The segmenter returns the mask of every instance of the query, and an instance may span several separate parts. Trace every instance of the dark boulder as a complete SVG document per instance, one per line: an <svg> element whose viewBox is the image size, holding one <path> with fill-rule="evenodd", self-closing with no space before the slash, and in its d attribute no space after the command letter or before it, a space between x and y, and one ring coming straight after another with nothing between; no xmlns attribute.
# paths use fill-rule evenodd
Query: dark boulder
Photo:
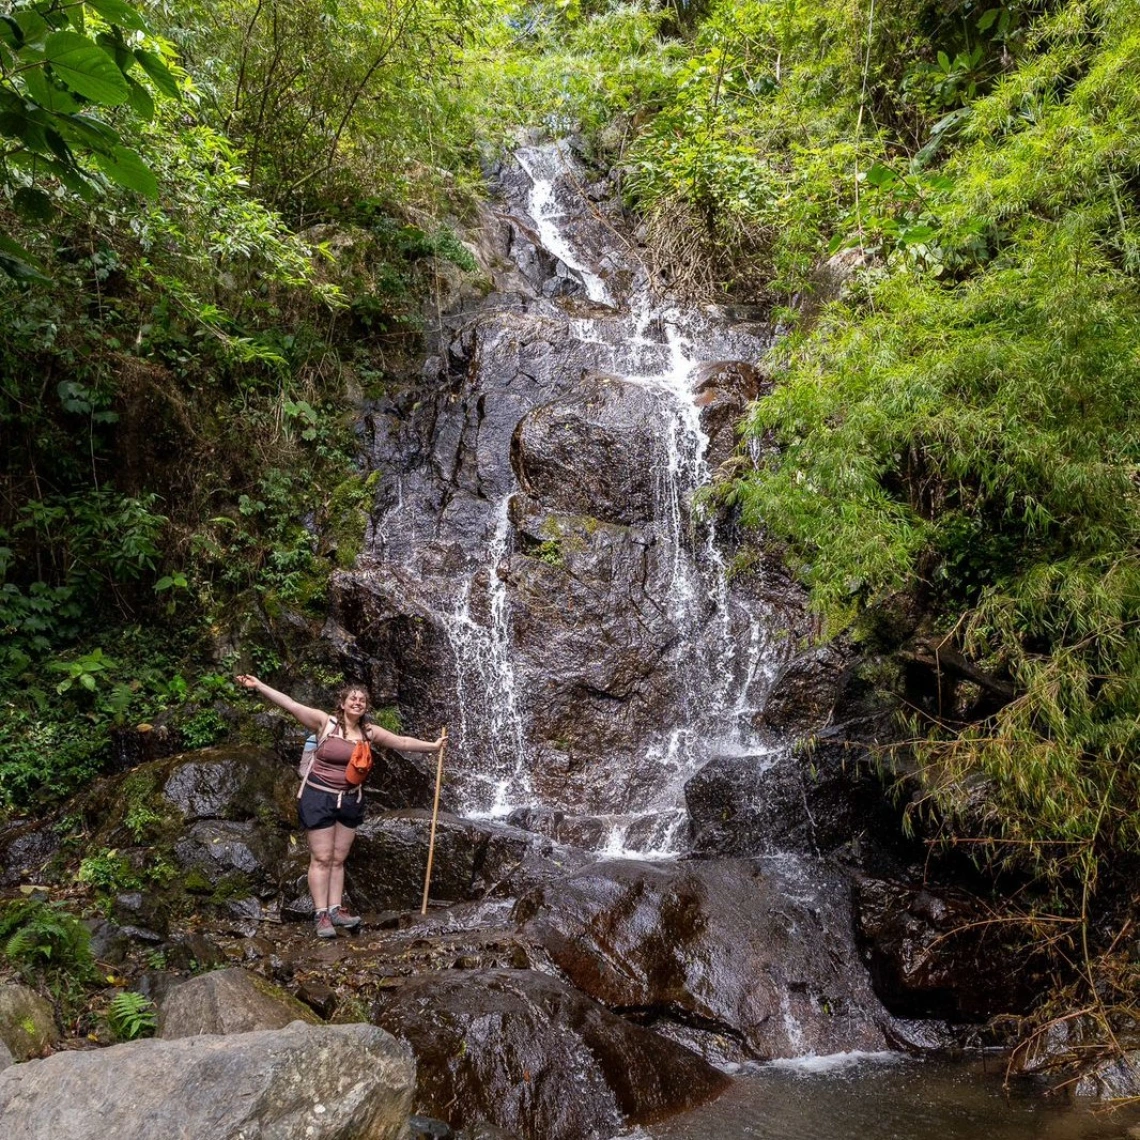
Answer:
<svg viewBox="0 0 1140 1140"><path fill-rule="evenodd" d="M295 778L270 750L252 747L224 747L183 754L173 762L162 789L164 798L189 822L208 819L239 821L249 820L265 814L276 815L279 783L292 784Z"/></svg>
<svg viewBox="0 0 1140 1140"><path fill-rule="evenodd" d="M10 886L27 881L37 882L46 864L59 849L61 839L49 822L20 820L4 826L0 831L0 886Z"/></svg>
<svg viewBox="0 0 1140 1140"><path fill-rule="evenodd" d="M759 725L778 730L789 736L801 736L818 731L828 725L846 684L850 655L838 645L833 643L811 648L792 657L782 665L773 682L758 720Z"/></svg>
<svg viewBox="0 0 1140 1140"><path fill-rule="evenodd" d="M1004 920L981 900L964 893L860 875L856 882L856 928L877 994L890 1011L903 1017L944 1017L956 1021L984 1021L999 1013L1024 1013L1049 984L1042 947L1034 944L1030 931Z"/></svg>
<svg viewBox="0 0 1140 1140"><path fill-rule="evenodd" d="M897 831L897 823L885 804L882 786L869 761L866 746L847 740L842 726L801 743L764 754L714 757L691 777L685 785L685 798L690 817L692 851L704 855L746 856L786 851L823 854L857 841L869 828L876 834Z"/></svg>
<svg viewBox="0 0 1140 1140"><path fill-rule="evenodd" d="M194 885L191 875L196 874L213 888L219 886L224 880L233 885L251 886L259 893L273 894L277 890L288 847L286 834L251 821L202 820L192 825L174 847L175 858L188 873L186 880L188 886Z"/></svg>
<svg viewBox="0 0 1140 1140"><path fill-rule="evenodd" d="M546 509L572 515L583 515L619 525L645 525L653 520L657 511L656 481L665 458L661 436L659 400L647 387L614 377L597 375L584 378L576 385L574 395L539 406L527 412L519 422L512 442L511 461L523 491L538 500Z"/></svg>
<svg viewBox="0 0 1140 1140"><path fill-rule="evenodd" d="M431 828L431 813L424 809L385 813L368 819L360 826L346 868L346 886L355 906L371 911L412 909L421 906ZM442 812L437 821L430 893L433 902L456 902L480 897L513 872L531 850L551 847L548 841L513 828L476 823Z"/></svg>
<svg viewBox="0 0 1140 1140"><path fill-rule="evenodd" d="M663 549L640 531L559 516L545 516L545 526L528 517L527 526L549 538L509 557L503 571L511 597L514 671L533 748L528 777L541 801L578 814L602 812L645 799L660 780L659 768L642 763L645 739L652 739L681 698L676 667L669 655L680 637L667 603L670 567L662 561Z"/></svg>
<svg viewBox="0 0 1140 1140"><path fill-rule="evenodd" d="M770 859L656 863L629 861L599 863L527 896L516 905L516 918L527 923L525 931L576 986L611 1008L695 1026L736 1043L744 1056L760 1059L883 1047L886 1014L872 991L855 946L850 927L850 891L845 879L822 863L782 856Z"/></svg>
<svg viewBox="0 0 1140 1140"><path fill-rule="evenodd" d="M696 403L700 409L701 426L709 438L705 459L714 470L732 455L738 447L737 427L751 402L772 389L772 382L766 375L747 363L739 361L720 361L699 366L693 377Z"/></svg>
<svg viewBox="0 0 1140 1140"><path fill-rule="evenodd" d="M464 971L413 978L384 990L374 1009L374 1021L411 1044L418 1066L417 1107L459 1129L483 1120L527 1140L602 1140L631 1125L657 1120L711 1099L726 1087L729 1080L685 1048L614 1015L555 978L531 970Z"/></svg>

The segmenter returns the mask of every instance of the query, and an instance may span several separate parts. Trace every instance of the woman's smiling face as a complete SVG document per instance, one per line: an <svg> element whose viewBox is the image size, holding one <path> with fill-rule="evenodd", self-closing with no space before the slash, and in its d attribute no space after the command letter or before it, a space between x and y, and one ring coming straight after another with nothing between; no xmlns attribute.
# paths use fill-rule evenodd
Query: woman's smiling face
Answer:
<svg viewBox="0 0 1140 1140"><path fill-rule="evenodd" d="M346 715L354 719L358 719L367 711L369 704L369 698L367 692L362 689L352 689L345 696L342 704L342 708Z"/></svg>

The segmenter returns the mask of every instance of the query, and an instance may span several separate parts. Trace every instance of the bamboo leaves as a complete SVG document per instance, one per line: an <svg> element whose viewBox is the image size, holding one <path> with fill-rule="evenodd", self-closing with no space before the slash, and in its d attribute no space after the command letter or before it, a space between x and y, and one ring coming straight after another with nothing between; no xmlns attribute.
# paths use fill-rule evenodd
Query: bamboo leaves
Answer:
<svg viewBox="0 0 1140 1140"><path fill-rule="evenodd" d="M1056 884L1095 883L1106 859L1140 850L1140 573L1140 443L1135 410L1140 404L1140 297L1132 248L1140 223L1133 177L1140 160L1140 100L1136 98L1140 45L1130 4L1103 0L1055 5L1045 15L984 16L985 30L1035 45L987 94L935 121L929 138L940 143L910 164L880 153L862 170L862 249L895 252L785 349L782 385L752 413L746 436L774 434L782 447L759 471L737 478L730 493L748 520L788 540L821 611L879 637L903 594L970 659L1016 688L1016 699L951 724L945 717L916 718L908 747L938 808L960 829L981 830L996 843L993 858L1041 871ZM926 247L953 270L938 278L908 253ZM929 65L944 78L955 71L956 57L948 51Z"/></svg>

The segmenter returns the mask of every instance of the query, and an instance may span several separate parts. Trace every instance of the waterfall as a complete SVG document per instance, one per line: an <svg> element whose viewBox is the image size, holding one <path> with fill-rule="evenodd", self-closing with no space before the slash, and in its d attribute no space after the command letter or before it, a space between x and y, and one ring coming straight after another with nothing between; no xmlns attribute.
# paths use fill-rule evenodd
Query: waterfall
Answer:
<svg viewBox="0 0 1140 1140"><path fill-rule="evenodd" d="M513 538L512 503L522 490L513 474L483 483L483 467L501 469L515 426L530 409L573 393L572 374L598 374L647 394L654 410L653 517L641 529L655 564L663 567L664 583L648 600L667 634L660 662L677 694L666 717L648 727L626 755L637 776L624 781L607 771L613 794L582 814L591 820L592 845L613 854L658 856L682 849L686 836L685 781L713 754L764 756L766 747L751 725L773 675L777 637L764 604L733 591L712 512L703 514L693 497L710 482L709 443L695 391L697 370L711 362L757 359L767 345L753 335L740 332L719 316L661 294L628 244L585 191L586 176L564 143L519 148L513 173L501 183L502 207L513 228L510 256L536 292L530 297L495 299L497 327L456 401L439 405L433 439L461 439L468 484L473 464L479 484L464 505L473 519L462 526L463 570L445 580L433 565L431 610L454 655L458 767L452 785L464 813L502 818L517 809L546 807L534 769L533 696L520 676L511 568L522 552ZM375 529L387 541L387 524L404 528L390 549L412 557L432 528L440 542L452 521L414 521L413 497L397 476L390 491L391 512ZM521 357L520 341L543 356L537 364Z"/></svg>

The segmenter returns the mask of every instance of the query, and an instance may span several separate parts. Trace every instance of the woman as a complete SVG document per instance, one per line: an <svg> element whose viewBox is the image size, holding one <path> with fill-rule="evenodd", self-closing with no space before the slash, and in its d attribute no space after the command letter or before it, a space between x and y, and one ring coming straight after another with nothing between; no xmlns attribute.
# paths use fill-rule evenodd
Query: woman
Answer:
<svg viewBox="0 0 1140 1140"><path fill-rule="evenodd" d="M369 719L369 695L362 686L349 685L337 697L336 712L332 715L303 705L263 683L253 675L237 675L236 681L282 708L317 736L318 744L307 763L299 796L298 814L310 848L308 882L315 909L315 928L318 938L336 938L336 927L357 927L361 918L346 911L342 904L345 861L364 813L362 787L350 785L344 771L355 745L362 740L399 751L432 752L442 746L442 737L433 742L392 734Z"/></svg>

